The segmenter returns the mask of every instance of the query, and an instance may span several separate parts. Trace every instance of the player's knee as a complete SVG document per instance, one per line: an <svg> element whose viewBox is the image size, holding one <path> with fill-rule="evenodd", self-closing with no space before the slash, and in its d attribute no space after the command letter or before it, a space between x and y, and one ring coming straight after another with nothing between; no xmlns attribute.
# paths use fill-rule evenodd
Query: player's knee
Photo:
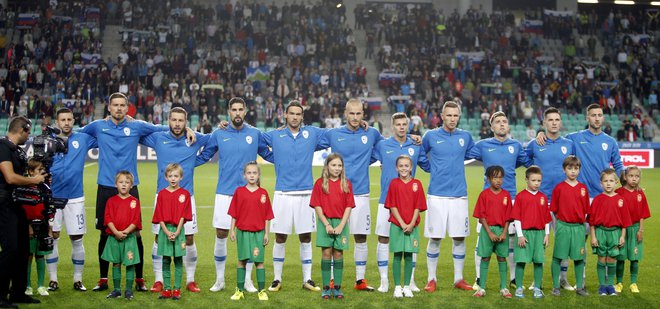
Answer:
<svg viewBox="0 0 660 309"><path fill-rule="evenodd" d="M69 237L71 241L74 241L79 240L83 238L83 235L70 235ZM58 237L59 239L59 232L57 232L57 237L55 236L55 232L53 232L53 238L57 239Z"/></svg>
<svg viewBox="0 0 660 309"><path fill-rule="evenodd" d="M356 243L365 243L367 238L367 236L365 235L360 235L356 234L355 236L354 234L354 239Z"/></svg>
<svg viewBox="0 0 660 309"><path fill-rule="evenodd" d="M281 244L286 242L288 237L286 234L276 234L276 242Z"/></svg>
<svg viewBox="0 0 660 309"><path fill-rule="evenodd" d="M60 235L60 232L57 232L53 231L52 234L52 238L55 239L59 239Z"/></svg>
<svg viewBox="0 0 660 309"><path fill-rule="evenodd" d="M311 242L311 233L304 233L299 235L299 241L302 243L307 243Z"/></svg>
<svg viewBox="0 0 660 309"><path fill-rule="evenodd" d="M322 248L322 259L327 260L333 259L331 258L333 257L332 248L327 247L329 248Z"/></svg>
<svg viewBox="0 0 660 309"><path fill-rule="evenodd" d="M227 238L228 234L228 230L222 229L216 229L216 234L217 238L223 239Z"/></svg>
<svg viewBox="0 0 660 309"><path fill-rule="evenodd" d="M378 238L378 242L382 244L388 244L389 242L389 237L379 236Z"/></svg>
<svg viewBox="0 0 660 309"><path fill-rule="evenodd" d="M498 255L497 260L499 262L506 262L506 258L504 257L499 257Z"/></svg>
<svg viewBox="0 0 660 309"><path fill-rule="evenodd" d="M192 235L186 235L185 237L186 241L186 245L188 246L192 246L194 243L194 236Z"/></svg>
<svg viewBox="0 0 660 309"><path fill-rule="evenodd" d="M491 258L489 257L483 257L481 258L482 262L489 262Z"/></svg>
<svg viewBox="0 0 660 309"><path fill-rule="evenodd" d="M157 245L158 241L158 235L155 235L154 240L154 241Z"/></svg>
<svg viewBox="0 0 660 309"><path fill-rule="evenodd" d="M337 249L333 250L333 257L335 260L339 260L343 258L343 251L341 250L335 250Z"/></svg>
<svg viewBox="0 0 660 309"><path fill-rule="evenodd" d="M463 237L453 237L453 240L457 242L461 242L465 240L465 238Z"/></svg>

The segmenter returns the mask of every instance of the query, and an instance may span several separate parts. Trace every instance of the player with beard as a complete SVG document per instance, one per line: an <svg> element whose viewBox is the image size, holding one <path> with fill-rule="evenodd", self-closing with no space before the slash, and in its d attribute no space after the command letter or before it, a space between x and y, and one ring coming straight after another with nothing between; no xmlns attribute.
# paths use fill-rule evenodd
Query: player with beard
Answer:
<svg viewBox="0 0 660 309"><path fill-rule="evenodd" d="M276 182L273 203L273 211L275 215L271 222L271 232L276 233L276 239L273 249L274 279L269 289L271 291L279 291L282 286L282 272L285 255L285 244L288 236L294 227L300 241L300 254L303 276L302 287L311 291L321 291L311 279L312 257L311 234L316 228L315 210L309 207L314 181L312 175L312 164L315 150L320 150L319 144L326 131L316 127L303 125L303 108L300 102L294 100L288 104L285 111L286 127L279 130L274 130L263 134L266 144L272 148L276 175Z"/></svg>
<svg viewBox="0 0 660 309"><path fill-rule="evenodd" d="M230 100L228 104L228 112L231 123L224 129L214 131L201 154L196 158L196 165L204 164L213 157L216 152L218 153L218 179L215 198L213 221L213 226L216 230L214 253L216 273L216 281L209 291L216 292L225 288L225 270L227 251L227 239L231 225L231 217L227 213L234 193L237 187L245 186L246 181L243 177L243 168L249 161L256 161L257 154L267 160L272 160L272 154L265 142L263 135L259 130L244 123L246 112L246 104L243 99L236 97ZM246 266L246 276L245 289L249 292L256 292L253 282L249 279L253 264L249 262Z"/></svg>
<svg viewBox="0 0 660 309"><path fill-rule="evenodd" d="M72 250L71 260L73 264L73 289L79 291L87 291L82 282L82 278L85 259L85 254L83 242L83 236L86 232L85 199L83 189L83 173L85 161L89 149L97 148L97 143L95 138L87 134L73 131L74 119L73 112L67 108L61 108L56 113L56 122L61 131L59 137L67 141L68 149L66 154L59 153L54 156L50 171L52 175L52 193L54 198L66 198L68 202L64 209L57 210L52 226L54 243L52 253L46 256L46 260L49 273L50 281L48 289L54 291L58 289L57 267L59 258L58 247L59 236L63 223L66 227L67 233L71 242Z"/></svg>
<svg viewBox="0 0 660 309"><path fill-rule="evenodd" d="M105 208L108 199L118 194L115 184L115 175L122 170L126 170L134 176L134 185L130 190L130 194L139 200L137 165L137 151L139 142L141 138L155 132L169 130L167 126L158 126L144 121L134 120L127 118L128 106L128 98L122 93L117 92L110 95L109 99L108 110L110 114L110 118L97 120L80 129L80 132L88 134L96 138L99 150L99 165L97 182L98 186L96 206L96 228L101 231L98 248L100 279L93 291L102 291L108 289L108 273L109 263L101 258L108 236L104 222ZM147 291L143 276L143 258L140 263L136 265L136 291ZM140 233L138 230L137 241L139 254L143 257L143 246ZM186 127L188 139L194 144L195 138L195 132Z"/></svg>
<svg viewBox="0 0 660 309"><path fill-rule="evenodd" d="M502 112L496 112L490 118L491 129L494 133L494 137L479 141L467 154L466 157L482 161L485 171L491 166L500 166L504 169L505 175L503 180L502 189L506 190L510 195L513 203L515 201L516 191L516 174L515 169L519 166L531 166L531 161L525 152L523 147L519 141L509 138L509 124L507 116ZM515 264L513 260L513 248L515 240L515 226L513 223L509 225L509 253L508 262L510 271L511 287L515 286ZM481 260L475 250L475 263L478 279ZM490 184L485 179L484 189L489 188ZM481 225L477 224L477 232L481 230Z"/></svg>
<svg viewBox="0 0 660 309"><path fill-rule="evenodd" d="M168 124L170 131L155 132L141 139L140 143L155 150L157 156L158 176L156 193L169 186L165 174L165 170L170 163L177 163L183 168L183 177L179 185L189 192L192 209L192 220L185 223L184 228L186 243L186 253L184 260L186 271L186 289L191 292L201 292L195 281L195 275L197 256L197 249L194 240L194 235L198 232L195 200L194 193L194 170L198 151L205 146L210 138L210 134L204 135L196 132L197 142L191 146L184 135L187 122L187 113L182 107L175 107L170 111ZM160 227L158 224L152 224L152 231L156 236L152 249L153 268L155 276L155 281L151 292L161 292L163 287L162 257L158 255L158 235Z"/></svg>

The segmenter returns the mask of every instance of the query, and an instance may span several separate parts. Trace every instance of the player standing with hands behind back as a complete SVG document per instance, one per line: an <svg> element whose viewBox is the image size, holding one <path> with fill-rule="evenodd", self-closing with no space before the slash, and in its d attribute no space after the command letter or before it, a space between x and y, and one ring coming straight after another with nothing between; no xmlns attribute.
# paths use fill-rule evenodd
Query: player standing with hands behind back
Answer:
<svg viewBox="0 0 660 309"><path fill-rule="evenodd" d="M159 297L160 299L172 298L177 301L181 296L181 285L183 270L183 258L186 254L186 243L185 232L182 233L184 223L188 222L192 220L192 206L190 193L185 189L180 186L180 182L183 177L183 169L178 163L169 163L165 170L165 176L169 186L163 189L158 193L152 223L160 225L159 233L157 237L158 245L158 255L163 257L162 272L163 272L164 288ZM174 260L175 269L174 290L171 290L171 273L170 264Z"/></svg>
<svg viewBox="0 0 660 309"><path fill-rule="evenodd" d="M393 179L389 186L387 197L385 201L385 208L390 210L390 233L390 252L394 253L392 268L395 286L394 293L394 298L409 297L413 297L413 293L410 287L410 283L413 275L413 265L412 254L419 252L419 234L417 228L420 221L420 212L426 211L427 207L424 191L420 181L413 178L411 172L413 164L411 158L405 155L402 155L397 158L396 163L399 178ZM405 262L404 269L404 287L401 286L401 264L402 258Z"/></svg>
<svg viewBox="0 0 660 309"><path fill-rule="evenodd" d="M334 298L343 299L344 295L341 291L343 272L343 251L348 249L348 241L349 229L346 225L355 204L351 182L346 178L342 156L336 153L332 153L326 158L321 178L315 182L310 201L310 207L315 208L317 219L317 246L322 248L322 259L321 263L323 288L321 298L326 299ZM334 288L330 290L331 270L334 259Z"/></svg>

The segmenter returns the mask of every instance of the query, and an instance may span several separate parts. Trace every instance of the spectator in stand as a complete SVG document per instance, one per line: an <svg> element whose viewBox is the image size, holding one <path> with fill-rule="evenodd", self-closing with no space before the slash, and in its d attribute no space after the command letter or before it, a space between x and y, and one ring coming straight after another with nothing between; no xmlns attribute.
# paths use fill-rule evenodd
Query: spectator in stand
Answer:
<svg viewBox="0 0 660 309"><path fill-rule="evenodd" d="M643 135L644 141L650 142L654 140L655 134L655 129L653 125L649 119L647 115L642 122L643 128Z"/></svg>

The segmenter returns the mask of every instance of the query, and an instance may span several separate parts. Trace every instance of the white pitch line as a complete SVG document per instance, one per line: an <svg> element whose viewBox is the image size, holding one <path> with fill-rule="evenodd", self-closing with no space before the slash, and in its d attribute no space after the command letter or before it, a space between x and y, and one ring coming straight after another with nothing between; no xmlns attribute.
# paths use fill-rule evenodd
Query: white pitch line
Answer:
<svg viewBox="0 0 660 309"><path fill-rule="evenodd" d="M84 165L85 169L86 168L90 166L96 165L98 163L96 162L92 162L94 163L89 163Z"/></svg>

